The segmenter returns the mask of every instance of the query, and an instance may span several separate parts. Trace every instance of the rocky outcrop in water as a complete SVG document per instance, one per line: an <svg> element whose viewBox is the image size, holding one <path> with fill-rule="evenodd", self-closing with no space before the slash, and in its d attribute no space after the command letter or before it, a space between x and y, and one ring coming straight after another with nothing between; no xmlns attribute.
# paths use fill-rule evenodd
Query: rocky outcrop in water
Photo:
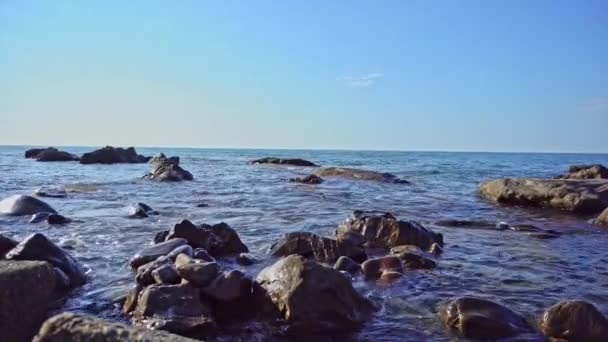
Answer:
<svg viewBox="0 0 608 342"><path fill-rule="evenodd" d="M46 320L35 337L31 342L82 342L87 341L110 342L122 342L126 341L135 342L195 342L195 340L161 331L152 330L139 327L128 326L123 324L108 321L95 317L86 315L71 313L61 313Z"/></svg>
<svg viewBox="0 0 608 342"><path fill-rule="evenodd" d="M55 209L46 203L34 197L25 195L15 195L0 201L0 214L4 215L19 216L27 215L31 215L44 212L49 213L56 213Z"/></svg>
<svg viewBox="0 0 608 342"><path fill-rule="evenodd" d="M4 259L5 258L5 254L12 249L17 246L18 242L8 237L1 234L0 235L0 260Z"/></svg>
<svg viewBox="0 0 608 342"><path fill-rule="evenodd" d="M316 175L313 174L302 177L291 178L289 181L292 182L305 184L309 184L314 185L323 183L323 179Z"/></svg>
<svg viewBox="0 0 608 342"><path fill-rule="evenodd" d="M34 195L38 197L59 198L63 198L67 197L67 193L65 189L61 188L39 188L34 191Z"/></svg>
<svg viewBox="0 0 608 342"><path fill-rule="evenodd" d="M211 256L218 257L248 252L248 248L243 244L235 230L225 223L213 224L215 225L204 224L197 226L188 220L184 220L176 225L166 235L165 240L177 238L182 238L188 241L188 244L195 248L204 248Z"/></svg>
<svg viewBox="0 0 608 342"><path fill-rule="evenodd" d="M362 271L366 279L374 280L391 281L395 280L401 277L404 272L403 265L399 258L392 256L383 256L365 261L361 266Z"/></svg>
<svg viewBox="0 0 608 342"><path fill-rule="evenodd" d="M401 179L390 173L383 173L374 171L351 168L333 167L327 167L314 170L313 174L319 177L338 177L356 180L375 181L380 182L391 183L410 184L408 180Z"/></svg>
<svg viewBox="0 0 608 342"><path fill-rule="evenodd" d="M128 217L131 218L145 218L150 216L151 215L158 215L159 213L144 203L139 202L129 206L128 211Z"/></svg>
<svg viewBox="0 0 608 342"><path fill-rule="evenodd" d="M320 262L329 263L335 263L339 257L344 256L348 257L359 262L364 262L367 258L365 251L361 248L353 245L328 238L323 237L307 232L293 232L287 234L280 240L273 244L270 251L271 255L276 257L287 256L293 254L297 254L307 258L310 258Z"/></svg>
<svg viewBox="0 0 608 342"><path fill-rule="evenodd" d="M440 310L440 317L446 326L457 331L465 338L490 340L512 337L529 329L529 326L523 317L504 306L488 300L472 297L461 297L452 301Z"/></svg>
<svg viewBox="0 0 608 342"><path fill-rule="evenodd" d="M598 213L608 206L608 180L580 180L566 179L506 178L484 182L479 187L480 194L487 199L499 203L513 205L540 207L548 207L584 214Z"/></svg>
<svg viewBox="0 0 608 342"><path fill-rule="evenodd" d="M402 245L391 248L390 253L398 258L407 269L431 269L436 267L436 263L433 259L433 254L422 251L418 246L410 245Z"/></svg>
<svg viewBox="0 0 608 342"><path fill-rule="evenodd" d="M85 153L81 156L80 161L81 164L104 164L127 163L146 163L151 158L140 155L139 156L133 146L125 149L118 147L106 146L102 148L91 152Z"/></svg>
<svg viewBox="0 0 608 342"><path fill-rule="evenodd" d="M253 160L248 163L253 164L268 164L287 165L296 166L315 167L319 165L303 159L295 158L284 158L267 157L259 159Z"/></svg>
<svg viewBox="0 0 608 342"><path fill-rule="evenodd" d="M179 157L174 157L168 158L163 154L161 153L150 160L149 163L153 166L150 172L142 177L143 178L149 180L165 182L171 182L187 180L193 180L193 176L189 171L185 170L179 166Z"/></svg>
<svg viewBox="0 0 608 342"><path fill-rule="evenodd" d="M608 319L592 304L584 301L576 300L565 300L558 303L546 310L539 322L539 329L548 339L559 341L575 342L579 341L598 342L606 341L608 334Z"/></svg>
<svg viewBox="0 0 608 342"><path fill-rule="evenodd" d="M79 160L78 156L69 153L64 151L61 151L53 147L47 147L49 148L35 149L30 149L25 152L25 158L32 158L38 161L43 162L68 161L77 161Z"/></svg>
<svg viewBox="0 0 608 342"><path fill-rule="evenodd" d="M608 169L602 165L598 164L592 165L577 165L571 166L565 174L560 176L555 177L558 179L608 179Z"/></svg>
<svg viewBox="0 0 608 342"><path fill-rule="evenodd" d="M594 221L595 224L602 225L608 227L608 206Z"/></svg>

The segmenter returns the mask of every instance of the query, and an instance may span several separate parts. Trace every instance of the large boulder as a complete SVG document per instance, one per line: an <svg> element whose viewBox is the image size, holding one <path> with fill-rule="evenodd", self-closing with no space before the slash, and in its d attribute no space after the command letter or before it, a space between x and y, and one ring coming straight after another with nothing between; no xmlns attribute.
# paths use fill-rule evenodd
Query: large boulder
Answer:
<svg viewBox="0 0 608 342"><path fill-rule="evenodd" d="M461 297L452 301L445 307L441 309L440 316L443 322L450 328L456 330L466 338L477 339L497 339L511 337L530 329L524 318L503 305L484 299L472 297Z"/></svg>
<svg viewBox="0 0 608 342"><path fill-rule="evenodd" d="M153 261L162 256L166 256L167 255L177 248L182 246L187 245L187 240L179 238L175 238L167 241L150 246L146 247L134 255L131 259L129 264L131 268L136 268L149 262Z"/></svg>
<svg viewBox="0 0 608 342"><path fill-rule="evenodd" d="M36 233L27 237L14 248L6 254L6 260L29 260L46 261L55 267L55 272L67 279L67 283L57 283L62 290L73 288L81 285L86 282L86 276L84 267L74 258L64 250L53 243L47 237L40 233Z"/></svg>
<svg viewBox="0 0 608 342"><path fill-rule="evenodd" d="M103 148L83 154L80 159L80 164L103 164L126 163L146 163L151 158L136 154L136 150L132 147L124 149L119 147L117 148L110 146L105 146Z"/></svg>
<svg viewBox="0 0 608 342"><path fill-rule="evenodd" d="M31 215L42 212L52 213L56 213L55 209L46 203L34 197L26 195L15 195L0 201L0 214L16 216Z"/></svg>
<svg viewBox="0 0 608 342"><path fill-rule="evenodd" d="M594 223L608 227L608 206L594 221Z"/></svg>
<svg viewBox="0 0 608 342"><path fill-rule="evenodd" d="M407 221L399 220L389 213L383 213L359 211L355 211L352 215L345 220L337 229L336 234L339 241L344 237L341 237L351 231L357 232L365 237L367 246L372 247L390 248L401 245L415 245L426 251L429 251L434 242L441 246L443 245L443 236L439 233L435 233L429 229L414 221Z"/></svg>
<svg viewBox="0 0 608 342"><path fill-rule="evenodd" d="M289 324L292 331L319 332L326 333L332 331L348 331L362 324L372 313L374 309L373 304L354 289L349 278L333 268L327 267L298 255L291 255L278 261L261 271L257 278L257 282L266 290L273 304Z"/></svg>
<svg viewBox="0 0 608 342"><path fill-rule="evenodd" d="M33 336L46 316L49 305L53 299L53 294L55 287L55 273L49 263L41 261L0 261L0 328L1 340L5 342L13 342L30 341Z"/></svg>
<svg viewBox="0 0 608 342"><path fill-rule="evenodd" d="M150 161L152 168L150 172L142 177L144 179L156 181L174 181L193 180L193 176L189 171L185 170L179 166L179 157L174 157L168 158L162 153L154 157Z"/></svg>
<svg viewBox="0 0 608 342"><path fill-rule="evenodd" d="M294 232L285 234L283 238L273 244L270 251L271 255L277 257L287 256L293 254L297 254L307 258L311 258L324 263L335 263L341 256L345 256L359 262L364 262L367 258L365 251L361 248L353 245L328 238L319 236L309 232Z"/></svg>
<svg viewBox="0 0 608 342"><path fill-rule="evenodd" d="M203 248L213 256L218 257L248 252L248 248L243 244L235 230L225 223L213 224L215 225L204 224L197 226L187 220L183 220L171 229L165 238L167 240L178 238L183 238L194 248Z"/></svg>
<svg viewBox="0 0 608 342"><path fill-rule="evenodd" d="M399 258L392 256L383 256L365 261L361 266L362 271L366 279L373 280L378 280L389 281L397 279L404 273L403 266Z"/></svg>
<svg viewBox="0 0 608 342"><path fill-rule="evenodd" d="M544 335L551 340L568 341L574 342L579 341L600 342L605 341L608 336L608 319L592 304L584 301L576 300L565 300L558 303L546 310L539 322L539 328Z"/></svg>
<svg viewBox="0 0 608 342"><path fill-rule="evenodd" d="M61 151L52 147L48 147L50 148L42 149L35 154L30 157L36 159L37 161L44 162L67 161L78 161L79 159L78 157L65 151ZM27 156L27 151L26 154Z"/></svg>
<svg viewBox="0 0 608 342"><path fill-rule="evenodd" d="M296 158L284 158L266 157L259 159L253 160L248 163L253 164L273 164L284 165L301 166L314 167L319 166L307 160Z"/></svg>
<svg viewBox="0 0 608 342"><path fill-rule="evenodd" d="M0 235L0 260L4 258L6 253L8 252L18 245L18 242L8 237L1 234Z"/></svg>
<svg viewBox="0 0 608 342"><path fill-rule="evenodd" d="M602 165L598 164L594 164L592 165L574 165L569 168L566 174L557 177L555 178L562 179L608 179L608 169Z"/></svg>
<svg viewBox="0 0 608 342"><path fill-rule="evenodd" d="M35 337L32 342L83 342L87 341L110 342L121 342L125 341L136 342L195 342L195 340L161 331L152 330L103 320L99 318L87 315L71 313L61 313L46 320Z"/></svg>
<svg viewBox="0 0 608 342"><path fill-rule="evenodd" d="M323 168L319 168L313 171L313 174L319 177L338 177L357 180L376 181L380 182L409 184L410 182L406 180L398 178L398 177L390 173L383 173L374 171L351 168L333 167L325 167Z"/></svg>
<svg viewBox="0 0 608 342"><path fill-rule="evenodd" d="M508 178L484 182L479 187L479 191L482 197L498 203L513 205L540 207L549 207L578 213L589 214L598 213L608 206L608 180L583 180L561 179L513 178Z"/></svg>

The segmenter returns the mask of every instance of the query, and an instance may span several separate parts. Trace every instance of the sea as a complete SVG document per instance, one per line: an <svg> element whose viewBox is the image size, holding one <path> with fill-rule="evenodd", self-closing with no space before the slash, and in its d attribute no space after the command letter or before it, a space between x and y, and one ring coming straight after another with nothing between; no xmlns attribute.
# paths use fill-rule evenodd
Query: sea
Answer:
<svg viewBox="0 0 608 342"><path fill-rule="evenodd" d="M136 148L139 154L154 155L160 152L181 158L180 165L194 175L194 181L159 183L140 179L150 168L145 164L84 165L75 162L37 162L23 157L27 146L1 146L0 153L0 199L16 194L31 194L39 187L61 187L68 191L68 198L45 198L57 211L76 221L66 225L50 226L45 223L28 224L29 217L0 217L0 233L18 240L39 231L66 248L88 269L88 282L57 304L54 310L81 312L120 322L128 322L120 311L120 302L134 282L134 275L127 266L129 258L151 242L156 232L170 228L184 218L198 224L225 222L235 229L250 250L261 262L252 266L224 265L228 268L240 269L253 277L275 260L267 254L271 244L287 232L304 231L332 237L338 225L355 210L373 210L390 212L400 219L417 221L429 228L444 235L445 247L435 270L408 271L399 281L382 285L355 277L353 283L357 290L377 303L380 310L358 330L343 339L357 341L450 341L459 339L438 319L438 308L451 298L472 295L497 301L520 313L533 324L546 308L563 299L579 298L591 302L608 314L608 229L590 224L590 216L577 216L555 210L497 205L481 198L477 191L480 182L501 177L552 177L563 173L570 165L598 163L608 165L608 154L488 153L301 150L160 148ZM267 156L303 158L324 166L342 166L389 172L408 180L411 184L393 184L330 178L320 185L294 184L288 179L310 173L311 168L270 165L249 165L247 161ZM564 233L556 239L535 239L522 232L440 226L437 222L449 219L482 221L491 223L527 224ZM226 341L260 341L268 339L253 322L229 328L210 340ZM159 211L160 215L142 219L128 219L127 207L140 201ZM80 154L96 149L91 147L61 147L65 151ZM541 341L540 336L532 333L518 336L516 340Z"/></svg>

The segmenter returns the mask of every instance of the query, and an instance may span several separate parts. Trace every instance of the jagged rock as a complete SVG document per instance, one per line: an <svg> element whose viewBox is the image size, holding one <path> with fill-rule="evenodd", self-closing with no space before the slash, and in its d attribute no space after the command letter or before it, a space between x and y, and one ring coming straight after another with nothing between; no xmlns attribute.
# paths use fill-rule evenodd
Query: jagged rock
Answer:
<svg viewBox="0 0 608 342"><path fill-rule="evenodd" d="M156 244L166 241L167 237L169 234L169 230L164 230L155 234L155 236L153 240L153 243Z"/></svg>
<svg viewBox="0 0 608 342"><path fill-rule="evenodd" d="M338 177L356 180L375 181L389 183L410 184L408 180L401 179L390 173L383 173L374 171L350 168L330 167L320 168L313 171L313 174L319 177Z"/></svg>
<svg viewBox="0 0 608 342"><path fill-rule="evenodd" d="M539 328L544 335L551 340L575 342L579 341L600 342L605 341L608 334L608 319L592 304L584 301L576 300L565 300L558 303L546 310L539 322Z"/></svg>
<svg viewBox="0 0 608 342"><path fill-rule="evenodd" d="M602 225L608 227L608 206L594 221L595 224Z"/></svg>
<svg viewBox="0 0 608 342"><path fill-rule="evenodd" d="M174 181L193 180L192 174L179 166L179 158L175 157L167 158L164 154L160 154L151 159L152 169L149 173L143 176L144 179L156 181Z"/></svg>
<svg viewBox="0 0 608 342"><path fill-rule="evenodd" d="M57 213L51 206L37 198L31 196L23 195L15 195L0 201L0 214L7 215L17 216L30 215L43 212L52 213Z"/></svg>
<svg viewBox="0 0 608 342"><path fill-rule="evenodd" d="M46 316L49 306L53 299L53 294L55 287L55 274L52 267L49 263L41 261L0 261L0 326L1 340L7 342L13 342L30 341L32 337Z"/></svg>
<svg viewBox="0 0 608 342"><path fill-rule="evenodd" d="M406 268L411 269L431 269L436 267L436 262L432 260L430 256L419 248L419 247L411 245L401 245L403 246L398 246L391 249L391 255L398 257Z"/></svg>
<svg viewBox="0 0 608 342"><path fill-rule="evenodd" d="M283 238L272 245L270 253L274 257L287 256L293 254L297 254L308 258L312 258L320 262L329 263L334 263L342 256L347 256L359 262L362 262L367 259L367 255L363 249L352 245L348 243L340 243L339 241L319 236L309 232L294 232L285 234Z"/></svg>
<svg viewBox="0 0 608 342"><path fill-rule="evenodd" d="M314 167L319 166L307 160L296 158L284 158L266 157L259 159L250 161L250 164L278 164L282 165L303 166Z"/></svg>
<svg viewBox="0 0 608 342"><path fill-rule="evenodd" d="M350 231L358 232L366 238L368 247L373 247L390 248L401 245L415 245L426 251L430 249L433 243L443 246L443 236L439 233L435 233L429 229L414 221L407 221L397 220L394 216L389 213L380 213L359 211L355 211L352 215L343 222L337 229L336 234L339 240Z"/></svg>
<svg viewBox="0 0 608 342"><path fill-rule="evenodd" d="M357 327L369 318L374 309L373 304L354 289L349 278L345 277L341 272L298 255L291 255L277 261L272 265L264 269L257 277L257 281L267 292L276 309L289 324L292 331L304 331L309 333L320 332L325 333L333 331L348 331Z"/></svg>
<svg viewBox="0 0 608 342"><path fill-rule="evenodd" d="M312 174L307 176L301 177L292 178L288 181L293 182L305 184L312 184L314 185L323 183L323 179L316 175Z"/></svg>
<svg viewBox="0 0 608 342"><path fill-rule="evenodd" d="M6 253L11 250L18 245L18 242L8 237L1 234L0 235L0 260L4 258Z"/></svg>
<svg viewBox="0 0 608 342"><path fill-rule="evenodd" d="M348 257L344 256L341 256L336 262L334 266L334 269L347 272L351 274L356 274L360 272L361 270L361 265L352 259Z"/></svg>
<svg viewBox="0 0 608 342"><path fill-rule="evenodd" d="M393 280L400 277L404 272L402 264L399 258L392 256L385 256L367 260L361 266L362 271L364 275L367 279L376 280Z"/></svg>
<svg viewBox="0 0 608 342"><path fill-rule="evenodd" d="M492 201L503 204L538 207L547 207L579 213L589 214L598 213L608 206L608 180L578 180L564 179L506 178L484 182L478 187L481 196Z"/></svg>
<svg viewBox="0 0 608 342"><path fill-rule="evenodd" d="M198 227L186 219L175 225L166 238L167 240L177 238L182 238L187 240L189 245L195 248L203 248L215 257L219 257L234 254L248 252L248 248L243 244L235 230L223 222L218 224L213 225L203 224Z"/></svg>
<svg viewBox="0 0 608 342"><path fill-rule="evenodd" d="M178 165L180 161L180 158L176 156L167 158L165 154L164 153L160 153L152 157L148 162L149 164L168 163Z"/></svg>
<svg viewBox="0 0 608 342"><path fill-rule="evenodd" d="M198 263L190 262L177 266L177 272L181 278L186 280L193 285L199 287L204 287L209 285L213 280L217 278L220 270L220 266L216 262Z"/></svg>
<svg viewBox="0 0 608 342"><path fill-rule="evenodd" d="M608 179L608 169L602 165L598 164L592 165L574 165L570 167L567 173L561 176L555 177L558 179Z"/></svg>
<svg viewBox="0 0 608 342"><path fill-rule="evenodd" d="M459 331L465 338L478 339L500 339L515 336L529 329L528 325L524 318L519 315L508 308L497 303L484 299L472 297L460 297L450 302L446 307L441 309L440 314L442 321L450 328Z"/></svg>
<svg viewBox="0 0 608 342"><path fill-rule="evenodd" d="M128 216L131 218L145 218L149 216L150 215L158 215L158 212L154 210L149 206L144 203L139 202L132 205L128 208Z"/></svg>
<svg viewBox="0 0 608 342"><path fill-rule="evenodd" d="M133 147L131 147L124 149L119 147L115 148L111 146L105 146L103 148L83 154L80 159L80 164L104 164L127 163L145 163L151 158L138 155Z"/></svg>
<svg viewBox="0 0 608 342"><path fill-rule="evenodd" d="M69 279L69 288L77 287L85 283L86 277L84 267L75 259L65 251L46 238L42 233L36 233L27 237L14 248L6 254L6 259L13 260L31 260L46 261L58 268L66 274Z"/></svg>
<svg viewBox="0 0 608 342"><path fill-rule="evenodd" d="M166 256L177 248L188 244L188 241L186 239L174 238L158 244L147 247L140 251L132 257L129 264L131 268L136 268L149 262L153 261L162 256Z"/></svg>

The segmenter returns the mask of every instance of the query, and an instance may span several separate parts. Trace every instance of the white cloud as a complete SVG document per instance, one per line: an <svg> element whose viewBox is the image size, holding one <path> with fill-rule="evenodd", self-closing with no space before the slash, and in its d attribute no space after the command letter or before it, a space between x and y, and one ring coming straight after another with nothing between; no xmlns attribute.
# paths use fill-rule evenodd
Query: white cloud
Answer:
<svg viewBox="0 0 608 342"><path fill-rule="evenodd" d="M578 110L581 112L592 113L608 113L608 98L597 98L582 104L584 105L579 106Z"/></svg>
<svg viewBox="0 0 608 342"><path fill-rule="evenodd" d="M338 80L344 82L349 86L354 87L369 87L373 85L384 76L384 74L375 72L376 73L371 73L359 75L348 75L339 77Z"/></svg>

